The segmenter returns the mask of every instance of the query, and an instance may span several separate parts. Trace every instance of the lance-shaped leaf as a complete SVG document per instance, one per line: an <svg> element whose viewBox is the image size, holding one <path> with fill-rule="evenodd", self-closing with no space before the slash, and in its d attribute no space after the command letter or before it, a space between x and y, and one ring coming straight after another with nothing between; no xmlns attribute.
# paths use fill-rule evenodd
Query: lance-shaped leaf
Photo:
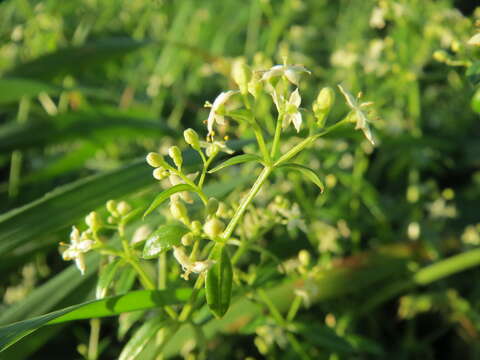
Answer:
<svg viewBox="0 0 480 360"><path fill-rule="evenodd" d="M186 184L178 184L167 189L160 193L154 200L146 211L143 216L145 217L153 211L165 201L172 195L177 193L180 192L187 191L191 191L196 192L196 189L190 185Z"/></svg>
<svg viewBox="0 0 480 360"><path fill-rule="evenodd" d="M230 166L238 164L252 161L256 161L260 162L263 160L260 156L252 154L242 154L244 155L240 155L232 157L222 163L209 171L207 172L212 173L213 173Z"/></svg>
<svg viewBox="0 0 480 360"><path fill-rule="evenodd" d="M230 305L233 274L232 265L227 251L224 244L217 244L212 251L210 258L215 261L214 265L208 270L206 277L206 297L209 308L216 317L221 318L227 311Z"/></svg>
<svg viewBox="0 0 480 360"><path fill-rule="evenodd" d="M53 85L46 83L34 80L23 78L2 78L0 81L0 104L2 104L19 101L23 96L36 96L43 92L54 95L60 92L61 89Z"/></svg>
<svg viewBox="0 0 480 360"><path fill-rule="evenodd" d="M149 342L156 338L157 333L160 329L166 325L165 320L160 317L156 316L146 321L135 333L125 346L122 351L119 357L119 360L130 360L137 359L138 356Z"/></svg>
<svg viewBox="0 0 480 360"><path fill-rule="evenodd" d="M146 242L143 252L143 257L147 259L153 258L157 256L161 253L172 248L174 246L180 246L182 236L189 232L189 229L182 225L178 224L169 224L167 225L162 225L154 232L150 235Z"/></svg>
<svg viewBox="0 0 480 360"><path fill-rule="evenodd" d="M143 290L130 292L124 295L105 298L101 300L90 301L72 306L44 315L27 320L14 323L0 328L0 351L2 351L30 333L43 326L49 324L53 324L76 320L103 317L117 315L124 312L154 308L167 305L173 305L181 303L188 300L192 290L185 288L180 289L158 290Z"/></svg>
<svg viewBox="0 0 480 360"><path fill-rule="evenodd" d="M117 271L122 262L118 258L108 264L101 270L99 278L96 289L96 298L99 299L104 298L111 283L114 278Z"/></svg>
<svg viewBox="0 0 480 360"><path fill-rule="evenodd" d="M320 190L323 194L324 188L324 187L323 183L315 172L310 168L300 164L294 163L286 163L282 165L278 168L285 168L298 171L302 173L305 177L311 181L320 188Z"/></svg>

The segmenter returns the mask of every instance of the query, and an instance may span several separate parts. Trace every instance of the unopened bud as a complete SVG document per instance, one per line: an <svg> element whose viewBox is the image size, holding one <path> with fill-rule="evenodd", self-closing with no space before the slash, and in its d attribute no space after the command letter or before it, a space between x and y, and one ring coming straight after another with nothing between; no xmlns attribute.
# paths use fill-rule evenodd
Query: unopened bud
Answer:
<svg viewBox="0 0 480 360"><path fill-rule="evenodd" d="M194 149L198 151L200 148L199 136L196 131L190 128L184 131L184 136L186 143L190 145Z"/></svg>
<svg viewBox="0 0 480 360"><path fill-rule="evenodd" d="M200 221L196 220L192 222L191 227L195 235L199 235L200 234L202 229L202 225Z"/></svg>
<svg viewBox="0 0 480 360"><path fill-rule="evenodd" d="M301 250L298 255L298 258L302 266L308 266L310 262L311 256L310 258L310 253L306 250Z"/></svg>
<svg viewBox="0 0 480 360"><path fill-rule="evenodd" d="M208 215L215 215L216 211L217 212L219 205L219 203L217 199L213 198L209 198L207 203L206 206L206 210Z"/></svg>
<svg viewBox="0 0 480 360"><path fill-rule="evenodd" d="M182 165L183 161L182 155L180 150L177 146L173 146L169 148L168 152L170 157L171 157L178 169L180 169Z"/></svg>
<svg viewBox="0 0 480 360"><path fill-rule="evenodd" d="M313 109L314 115L317 120L317 124L319 127L323 127L325 123L327 117L334 103L335 99L335 94L332 88L328 87L324 87L319 93L316 99L313 104Z"/></svg>
<svg viewBox="0 0 480 360"><path fill-rule="evenodd" d="M117 212L122 216L124 216L128 214L132 209L130 205L125 201L122 201L118 203L117 208Z"/></svg>
<svg viewBox="0 0 480 360"><path fill-rule="evenodd" d="M216 218L212 218L205 223L203 227L203 230L208 237L213 238L217 237L222 233L224 229L224 225L223 222Z"/></svg>
<svg viewBox="0 0 480 360"><path fill-rule="evenodd" d="M188 220L188 214L187 210L185 206L182 202L178 201L171 201L170 206L170 211L172 215L175 219L181 220L183 222L187 222Z"/></svg>
<svg viewBox="0 0 480 360"><path fill-rule="evenodd" d="M108 200L106 204L107 211L114 216L116 216L118 215L117 210L117 205L116 201L112 200Z"/></svg>
<svg viewBox="0 0 480 360"><path fill-rule="evenodd" d="M189 246L193 244L194 239L194 235L191 233L186 233L181 239L181 241L182 245L187 246Z"/></svg>
<svg viewBox="0 0 480 360"><path fill-rule="evenodd" d="M232 72L231 74L233 79L238 86L240 91L243 95L247 94L248 90L248 85L251 75L251 71L245 63L244 58L239 58L233 62L232 68Z"/></svg>
<svg viewBox="0 0 480 360"><path fill-rule="evenodd" d="M164 161L163 157L159 154L154 152L150 152L147 156L146 159L147 163L151 166L156 168L164 165Z"/></svg>
<svg viewBox="0 0 480 360"><path fill-rule="evenodd" d="M98 231L101 227L102 226L102 222L100 217L98 213L94 211L92 211L86 216L85 221L85 222L90 229L94 232Z"/></svg>
<svg viewBox="0 0 480 360"><path fill-rule="evenodd" d="M160 168L155 169L153 172L153 177L158 180L162 180L166 178L170 175L168 170L165 169L160 167Z"/></svg>

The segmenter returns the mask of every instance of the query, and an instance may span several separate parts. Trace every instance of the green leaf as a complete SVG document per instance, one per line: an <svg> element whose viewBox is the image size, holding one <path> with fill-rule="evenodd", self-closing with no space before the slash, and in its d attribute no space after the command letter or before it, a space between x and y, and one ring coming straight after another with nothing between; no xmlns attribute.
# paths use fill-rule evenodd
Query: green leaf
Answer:
<svg viewBox="0 0 480 360"><path fill-rule="evenodd" d="M2 104L19 101L23 96L32 97L36 96L43 92L53 95L58 93L62 90L55 86L49 84L34 80L23 78L0 78L0 104Z"/></svg>
<svg viewBox="0 0 480 360"><path fill-rule="evenodd" d="M216 244L211 254L210 259L214 260L215 264L207 271L205 287L206 287L206 297L208 306L214 315L219 318L223 317L227 311L230 305L233 274L232 265L227 251L225 245L221 244Z"/></svg>
<svg viewBox="0 0 480 360"><path fill-rule="evenodd" d="M104 298L106 295L109 287L112 281L113 280L118 269L121 264L121 259L116 259L108 264L102 269L101 269L96 289L96 298L99 299Z"/></svg>
<svg viewBox="0 0 480 360"><path fill-rule="evenodd" d="M19 65L8 71L7 76L17 76L39 79L48 79L59 75L72 74L76 74L90 68L95 65L101 64L123 56L150 43L146 41L141 42L128 38L107 38L94 41L81 46L71 47L67 47L39 57L28 62Z"/></svg>
<svg viewBox="0 0 480 360"><path fill-rule="evenodd" d="M191 191L196 192L196 189L191 186L192 185L184 184L177 184L179 185L172 186L172 187L161 192L154 200L144 214L143 217L145 217L153 211L165 201L172 195L179 192L186 191Z"/></svg>
<svg viewBox="0 0 480 360"><path fill-rule="evenodd" d="M181 244L181 240L182 236L189 232L189 229L182 225L172 224L168 224L166 225L162 225L154 232L150 235L146 242L145 246L143 250L143 258L147 259L151 259L157 257L161 253L172 248L174 246L178 246Z"/></svg>
<svg viewBox="0 0 480 360"><path fill-rule="evenodd" d="M156 316L146 321L135 333L125 346L122 351L119 357L119 360L132 360L137 359L138 356L149 342L156 338L157 333L166 323L164 319L158 316Z"/></svg>
<svg viewBox="0 0 480 360"><path fill-rule="evenodd" d="M260 156L252 154L242 154L244 155L240 155L232 157L222 163L209 171L207 172L212 173L213 173L230 166L238 164L252 161L256 161L260 162L263 160Z"/></svg>
<svg viewBox="0 0 480 360"><path fill-rule="evenodd" d="M68 226L92 210L102 205L111 198L123 197L130 193L143 187L154 183L151 173L151 168L142 159L129 165L116 170L92 176L58 188L38 200L0 216L0 258L10 251L14 250L23 244L36 239L45 234Z"/></svg>
<svg viewBox="0 0 480 360"><path fill-rule="evenodd" d="M336 334L334 330L326 326L319 325L311 323L296 323L295 327L298 332L303 335L310 344L318 346L330 352L351 353L355 352L355 350L349 342L343 338Z"/></svg>
<svg viewBox="0 0 480 360"><path fill-rule="evenodd" d="M127 266L122 269L120 274L114 285L115 293L118 294L122 294L126 293L131 290L134 284L137 277L137 273L136 272L131 266Z"/></svg>
<svg viewBox="0 0 480 360"><path fill-rule="evenodd" d="M471 107L474 112L479 113L480 113L480 88L478 88L474 94L471 101Z"/></svg>
<svg viewBox="0 0 480 360"><path fill-rule="evenodd" d="M191 289L183 288L178 289L160 290L143 290L130 292L126 294L87 302L68 307L45 315L11 324L0 328L0 351L4 350L28 334L45 325L51 324L62 323L68 321L111 316L126 312L147 309L156 308L161 306L178 304L187 301L191 293Z"/></svg>
<svg viewBox="0 0 480 360"><path fill-rule="evenodd" d="M306 166L300 164L294 163L285 163L278 167L281 168L285 168L298 171L302 173L302 175L303 175L312 182L319 187L319 188L322 194L324 190L324 186L323 183L315 172L310 168Z"/></svg>

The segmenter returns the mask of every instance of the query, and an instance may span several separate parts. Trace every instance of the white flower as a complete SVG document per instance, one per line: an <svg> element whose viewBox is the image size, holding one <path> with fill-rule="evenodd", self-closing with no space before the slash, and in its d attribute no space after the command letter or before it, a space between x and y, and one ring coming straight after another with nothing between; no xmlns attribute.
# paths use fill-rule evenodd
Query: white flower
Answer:
<svg viewBox="0 0 480 360"><path fill-rule="evenodd" d="M271 69L264 72L262 77L262 81L263 80L267 81L274 77L284 76L292 83L297 86L300 79L301 74L304 73L310 74L312 73L303 66L295 65L288 66L286 65L274 65Z"/></svg>
<svg viewBox="0 0 480 360"><path fill-rule="evenodd" d="M230 97L239 91L228 90L230 91L223 92L218 95L211 106L211 109L207 121L208 134L212 135L214 133L213 128L215 122L221 124L225 123L223 115L219 114L220 108L227 102Z"/></svg>
<svg viewBox="0 0 480 360"><path fill-rule="evenodd" d="M230 149L226 144L224 141L217 141L213 140L211 141L200 141L200 147L205 148L207 157L210 157L215 154L215 155L220 151L224 152L228 154L233 154L234 150Z"/></svg>
<svg viewBox="0 0 480 360"><path fill-rule="evenodd" d="M64 260L75 260L76 264L82 275L86 272L84 253L90 251L92 247L94 242L88 238L88 232L83 232L81 235L79 231L74 225L70 235L70 244L67 249L63 252L62 256Z"/></svg>
<svg viewBox="0 0 480 360"><path fill-rule="evenodd" d="M345 98L348 105L352 110L354 115L355 115L356 125L355 129L361 129L369 142L373 145L375 145L375 142L369 126L368 124L368 120L362 108L372 105L374 103L370 102L359 103L360 95L356 98L339 84L338 86L340 90Z"/></svg>
<svg viewBox="0 0 480 360"><path fill-rule="evenodd" d="M480 33L478 33L476 34L468 40L467 44L469 45L476 46L480 46Z"/></svg>
<svg viewBox="0 0 480 360"><path fill-rule="evenodd" d="M284 115L283 127L287 127L292 121L295 128L299 133L302 122L302 116L299 110L299 107L301 103L301 97L297 88L292 92L288 101L282 96L277 95L275 92L272 95L275 104L279 113Z"/></svg>
<svg viewBox="0 0 480 360"><path fill-rule="evenodd" d="M191 261L184 251L184 248L174 246L173 254L178 263L180 264L184 273L181 277L188 281L190 273L201 273L207 270L216 262L212 260L198 261Z"/></svg>

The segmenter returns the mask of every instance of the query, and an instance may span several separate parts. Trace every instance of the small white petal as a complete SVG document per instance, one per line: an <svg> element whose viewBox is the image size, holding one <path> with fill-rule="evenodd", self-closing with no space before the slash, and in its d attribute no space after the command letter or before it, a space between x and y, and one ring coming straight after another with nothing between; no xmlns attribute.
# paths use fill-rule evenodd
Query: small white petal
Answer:
<svg viewBox="0 0 480 360"><path fill-rule="evenodd" d="M86 268L84 255L81 253L79 253L77 257L75 259L76 265L77 267L80 271L82 275L84 275Z"/></svg>
<svg viewBox="0 0 480 360"><path fill-rule="evenodd" d="M78 251L83 252L87 252L92 248L93 242L94 241L88 240L84 240L78 244L77 247Z"/></svg>
<svg viewBox="0 0 480 360"><path fill-rule="evenodd" d="M352 109L357 107L357 102L353 96L352 94L342 87L343 86L339 84L338 86L340 90L345 98L347 102L347 103Z"/></svg>
<svg viewBox="0 0 480 360"><path fill-rule="evenodd" d="M302 116L300 112L298 112L293 114L292 115L292 119L294 126L298 133L300 130L300 129L302 122Z"/></svg>
<svg viewBox="0 0 480 360"><path fill-rule="evenodd" d="M301 97L299 92L297 87L297 89L291 93L289 101L289 103L294 105L297 109L300 106L301 102Z"/></svg>

